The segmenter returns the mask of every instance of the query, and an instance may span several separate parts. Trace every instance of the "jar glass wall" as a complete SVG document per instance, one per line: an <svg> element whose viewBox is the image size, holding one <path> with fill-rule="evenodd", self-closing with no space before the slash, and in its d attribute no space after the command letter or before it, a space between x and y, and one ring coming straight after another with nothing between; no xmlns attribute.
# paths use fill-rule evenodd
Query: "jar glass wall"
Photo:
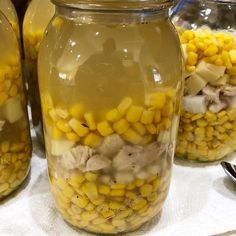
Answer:
<svg viewBox="0 0 236 236"><path fill-rule="evenodd" d="M44 146L41 109L39 93L37 74L37 61L39 46L43 37L45 29L53 16L55 11L54 5L48 0L32 0L27 10L24 18L23 27L23 33L24 49L26 66L27 76L27 80L29 88L29 98L31 107L32 117L33 124L35 129L38 140L41 145Z"/></svg>
<svg viewBox="0 0 236 236"><path fill-rule="evenodd" d="M0 59L0 198L2 198L9 194L19 186L27 176L30 167L31 149L31 142L29 134L29 128L24 91L24 85L22 79L21 61L18 41L14 32L10 24L1 12L0 14L0 52L1 50Z"/></svg>
<svg viewBox="0 0 236 236"><path fill-rule="evenodd" d="M1 0L0 3L0 10L6 17L12 26L12 27L16 34L19 41L20 41L20 35L19 24L17 14L15 10L14 6L11 1L12 0Z"/></svg>
<svg viewBox="0 0 236 236"><path fill-rule="evenodd" d="M182 90L182 59L178 37L167 15L169 2L164 4L154 4L151 10L142 11L144 6L149 7L149 2L141 3L137 1L135 6L130 5L128 10L121 9L127 2L116 3L109 5L108 1L101 4L83 5L83 1L70 7L71 1L58 1L62 6L58 7L56 15L51 22L46 35L40 47L38 67L39 81L50 183L56 206L66 221L78 228L97 233L117 233L136 229L156 215L159 214L168 192L170 181L176 134L179 116L179 106ZM85 10L78 10L78 5ZM97 5L100 9L92 8ZM117 11L110 11L111 7ZM168 69L171 63L172 69Z"/></svg>
<svg viewBox="0 0 236 236"><path fill-rule="evenodd" d="M183 100L182 112L178 137L176 156L183 157L191 160L208 161L214 161L222 158L235 150L236 146L236 96L236 5L235 1L216 1L212 0L204 1L194 1L190 0L186 2L181 11L174 16L173 21L179 32L185 59L185 92Z"/></svg>

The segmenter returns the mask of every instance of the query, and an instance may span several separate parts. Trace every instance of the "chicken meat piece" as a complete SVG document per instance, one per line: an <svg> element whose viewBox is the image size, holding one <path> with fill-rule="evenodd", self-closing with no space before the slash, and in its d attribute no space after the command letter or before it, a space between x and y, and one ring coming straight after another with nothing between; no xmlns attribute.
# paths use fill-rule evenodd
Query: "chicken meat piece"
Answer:
<svg viewBox="0 0 236 236"><path fill-rule="evenodd" d="M95 154L97 155L95 155L88 159L86 166L85 171L94 171L103 169L109 167L111 165L111 161L106 157L103 155Z"/></svg>
<svg viewBox="0 0 236 236"><path fill-rule="evenodd" d="M207 109L206 100L205 96L201 95L196 95L198 96L187 96L183 97L182 101L182 105L184 110L189 112L192 113L205 113Z"/></svg>
<svg viewBox="0 0 236 236"><path fill-rule="evenodd" d="M221 103L220 98L220 96L221 88L218 88L208 85L204 88L203 87L202 93L203 91L203 95L205 95L206 99L207 102L212 103L220 104Z"/></svg>
<svg viewBox="0 0 236 236"><path fill-rule="evenodd" d="M236 96L236 86L229 85L225 85L225 87L224 85L221 91L224 96Z"/></svg>
<svg viewBox="0 0 236 236"><path fill-rule="evenodd" d="M106 156L111 157L118 153L122 148L125 144L125 143L118 134L113 134L113 135L107 136L104 140L100 147L98 148L98 152Z"/></svg>

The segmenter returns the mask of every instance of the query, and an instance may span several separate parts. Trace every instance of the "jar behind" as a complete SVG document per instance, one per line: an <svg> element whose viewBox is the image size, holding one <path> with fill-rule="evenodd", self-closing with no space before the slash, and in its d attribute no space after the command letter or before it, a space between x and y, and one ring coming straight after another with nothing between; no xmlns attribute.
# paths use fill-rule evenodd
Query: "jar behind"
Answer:
<svg viewBox="0 0 236 236"><path fill-rule="evenodd" d="M22 80L22 73L20 53L18 41L14 32L10 24L1 12L0 15L0 52L1 50L0 59L0 199L6 196L16 189L23 181L26 177L30 169L31 147L31 142L29 134L29 128L24 91L24 86Z"/></svg>
<svg viewBox="0 0 236 236"><path fill-rule="evenodd" d="M221 159L235 150L236 146L236 52L236 1L216 1L212 0L204 1L194 1L190 0L185 3L181 11L174 16L173 21L179 32L185 59L185 92L178 136L176 155L190 160L207 161L213 161Z"/></svg>
<svg viewBox="0 0 236 236"><path fill-rule="evenodd" d="M6 17L12 26L12 27L16 34L19 41L20 41L20 35L19 24L17 14L15 10L14 6L11 1L12 0L1 0L0 3L0 10Z"/></svg>
<svg viewBox="0 0 236 236"><path fill-rule="evenodd" d="M24 49L26 66L27 74L27 80L29 87L29 98L31 107L32 117L33 124L36 132L37 138L42 147L44 147L44 143L42 122L42 118L40 101L38 84L37 73L37 60L39 47L44 34L44 32L47 26L55 12L54 5L48 0L32 0L27 10L24 18L23 27L23 33Z"/></svg>
<svg viewBox="0 0 236 236"><path fill-rule="evenodd" d="M150 2L141 3L137 1L127 7L128 11L123 8L126 2L103 2L95 1L90 5L79 1L71 7L72 1L54 1L63 6L57 7L56 15L49 26L48 31L40 47L38 68L39 72L39 82L43 116L45 140L51 189L58 209L66 221L79 228L96 233L107 233L111 234L135 230L160 212L168 192L170 181L174 150L179 114L179 103L182 90L182 58L177 35L167 16L169 1L161 4L155 3L152 10L143 11L143 6L150 7ZM169 71L169 64L173 65Z"/></svg>

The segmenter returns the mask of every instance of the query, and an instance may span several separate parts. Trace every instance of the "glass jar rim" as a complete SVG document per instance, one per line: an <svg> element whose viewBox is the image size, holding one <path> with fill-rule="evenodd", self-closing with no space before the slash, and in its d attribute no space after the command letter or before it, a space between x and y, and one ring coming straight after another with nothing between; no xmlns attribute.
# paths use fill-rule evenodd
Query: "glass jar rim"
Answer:
<svg viewBox="0 0 236 236"><path fill-rule="evenodd" d="M199 0L202 2L210 2L214 3L218 4L216 3L221 4L230 4L228 3L232 4L235 4L236 6L236 1L234 0Z"/></svg>
<svg viewBox="0 0 236 236"><path fill-rule="evenodd" d="M174 5L175 0L120 0L88 0L51 0L51 2L57 6L66 7L68 7L86 10L138 10L138 11L142 10L159 9L164 9L169 8Z"/></svg>

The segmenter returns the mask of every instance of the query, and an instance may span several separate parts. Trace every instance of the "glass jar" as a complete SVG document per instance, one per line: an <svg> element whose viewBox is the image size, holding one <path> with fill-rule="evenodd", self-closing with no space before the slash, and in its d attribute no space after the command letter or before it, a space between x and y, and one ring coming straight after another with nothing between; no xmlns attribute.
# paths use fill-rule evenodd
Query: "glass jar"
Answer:
<svg viewBox="0 0 236 236"><path fill-rule="evenodd" d="M35 129L38 140L42 147L44 147L44 143L42 123L41 107L40 102L38 83L37 72L37 62L38 52L39 46L43 37L45 29L53 16L55 12L55 8L53 4L48 0L32 0L27 10L24 18L23 27L23 31L24 51L25 55L26 69L28 73L27 80L29 88L29 98L31 107L32 117L33 124Z"/></svg>
<svg viewBox="0 0 236 236"><path fill-rule="evenodd" d="M29 134L29 129L28 118L26 108L26 103L24 93L24 85L22 79L22 74L20 53L18 41L14 32L10 24L0 11L0 52L1 50L0 59L0 199L11 193L13 191L21 184L28 174L30 166L31 152L31 142Z"/></svg>
<svg viewBox="0 0 236 236"><path fill-rule="evenodd" d="M182 58L178 36L168 17L168 9L173 1L89 1L58 1L52 1L57 5L56 14L50 24L40 47L38 62L39 82L50 183L56 206L66 221L72 225L90 232L115 234L116 233L135 230L160 212L168 192L170 181L176 134L179 120L179 103L182 91Z"/></svg>
<svg viewBox="0 0 236 236"><path fill-rule="evenodd" d="M20 35L19 24L17 14L15 10L15 8L11 0L0 0L0 10L6 17L12 26L12 27L16 34L19 41L20 41Z"/></svg>
<svg viewBox="0 0 236 236"><path fill-rule="evenodd" d="M214 161L222 158L236 149L236 30L236 1L219 1L196 1L188 0L180 11L174 16L173 21L179 32L185 59L185 88L177 145L176 156L199 161Z"/></svg>

